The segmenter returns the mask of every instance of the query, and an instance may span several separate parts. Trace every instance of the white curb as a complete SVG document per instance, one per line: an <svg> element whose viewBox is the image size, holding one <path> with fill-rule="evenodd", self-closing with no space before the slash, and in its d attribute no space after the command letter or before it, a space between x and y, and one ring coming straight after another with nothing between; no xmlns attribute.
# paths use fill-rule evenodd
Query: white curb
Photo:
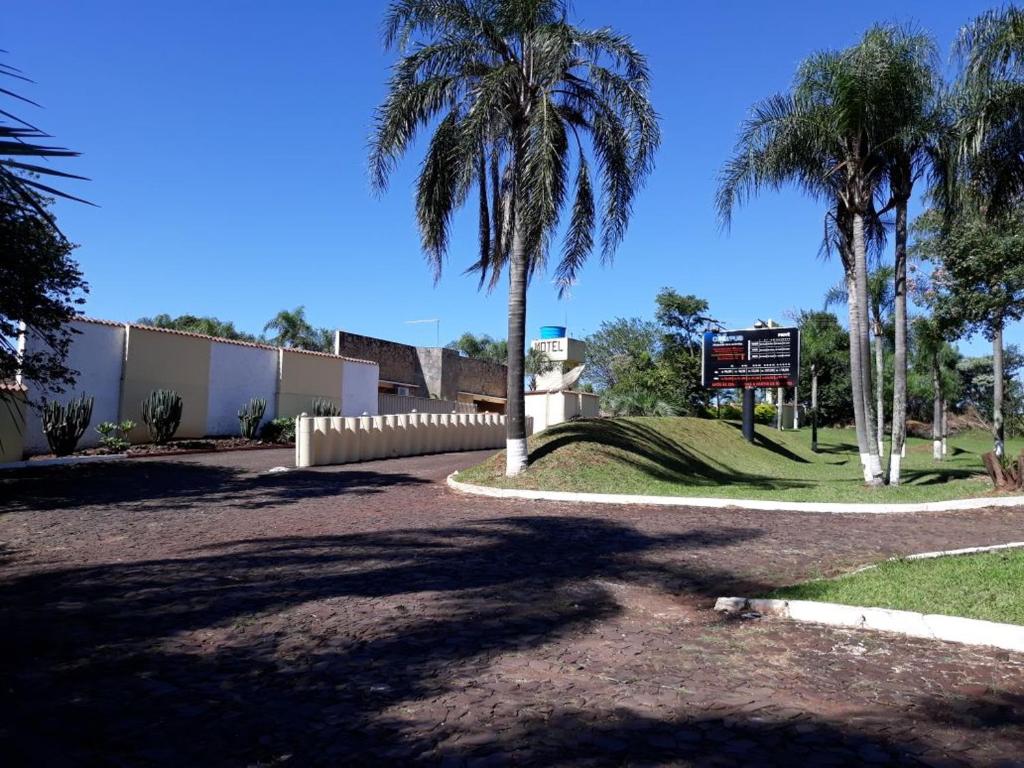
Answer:
<svg viewBox="0 0 1024 768"><path fill-rule="evenodd" d="M1024 626L951 616L930 614L870 607L863 607L811 601L764 599L751 599L740 597L723 597L716 601L715 610L724 613L737 614L750 611L795 621L856 629L867 629L894 633L915 637L972 645L987 646L1009 651L1024 652Z"/></svg>
<svg viewBox="0 0 1024 768"><path fill-rule="evenodd" d="M908 555L902 558L894 558L897 559L911 560L928 559L958 555L964 555L1019 548L1024 547L1024 542L1011 542L1003 544L965 548L953 550L929 552Z"/></svg>
<svg viewBox="0 0 1024 768"><path fill-rule="evenodd" d="M530 490L497 488L460 482L455 479L457 471L447 477L447 485L456 491L495 498L629 505L671 506L772 511L789 511L844 514L881 514L960 511L996 507L1011 507L1024 506L1024 496L998 496L931 502L905 503L862 503L804 502L704 497L639 495Z"/></svg>
<svg viewBox="0 0 1024 768"><path fill-rule="evenodd" d="M128 458L127 452L117 454L108 454L60 457L51 459L27 460L5 463L0 464L0 470L45 467L119 460Z"/></svg>

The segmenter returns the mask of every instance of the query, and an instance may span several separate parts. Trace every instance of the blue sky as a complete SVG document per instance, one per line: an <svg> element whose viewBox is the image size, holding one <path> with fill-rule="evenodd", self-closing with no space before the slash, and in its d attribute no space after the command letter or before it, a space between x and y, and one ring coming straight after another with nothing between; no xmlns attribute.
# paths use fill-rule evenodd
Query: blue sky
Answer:
<svg viewBox="0 0 1024 768"><path fill-rule="evenodd" d="M436 287L419 251L411 189L421 146L400 166L385 197L372 196L367 178L366 146L374 109L382 98L392 56L379 43L384 2L183 0L175 3L54 0L13 5L5 14L7 60L37 81L23 92L45 107L21 112L84 157L59 165L92 180L67 186L99 207L60 203L59 216L91 285L87 314L124 321L161 312L216 315L254 333L279 309L305 305L313 323L418 344L433 344L435 328L404 321L440 317L442 344L467 330L505 336L505 289L479 294L474 279L460 274L473 259L477 231L472 210L457 218L450 262ZM713 208L716 174L731 150L739 124L754 101L786 88L799 61L815 49L847 46L875 21L911 22L934 34L945 56L960 25L991 4L964 0L856 3L786 2L681 3L670 0L576 0L575 21L588 26L609 25L628 34L649 57L664 137L655 172L637 201L634 219L612 267L589 264L569 300L558 301L549 275L537 278L529 293L528 328L567 321L573 335L584 335L614 316L650 316L655 292L665 285L710 299L713 314L729 326L744 326L758 318L784 318L788 310L819 307L824 290L839 278L839 265L818 260L822 210L795 191L764 194L739 211L730 233L719 231ZM979 338L960 347L981 355L987 345ZM1016 325L1006 336L1011 344L1024 341Z"/></svg>

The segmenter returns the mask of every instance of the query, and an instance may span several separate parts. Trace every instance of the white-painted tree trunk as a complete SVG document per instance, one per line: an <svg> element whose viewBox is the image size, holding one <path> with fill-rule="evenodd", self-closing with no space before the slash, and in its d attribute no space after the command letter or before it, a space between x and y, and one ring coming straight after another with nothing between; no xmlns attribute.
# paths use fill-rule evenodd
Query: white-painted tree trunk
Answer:
<svg viewBox="0 0 1024 768"><path fill-rule="evenodd" d="M528 454L526 438L506 439L506 476L514 476L526 469Z"/></svg>

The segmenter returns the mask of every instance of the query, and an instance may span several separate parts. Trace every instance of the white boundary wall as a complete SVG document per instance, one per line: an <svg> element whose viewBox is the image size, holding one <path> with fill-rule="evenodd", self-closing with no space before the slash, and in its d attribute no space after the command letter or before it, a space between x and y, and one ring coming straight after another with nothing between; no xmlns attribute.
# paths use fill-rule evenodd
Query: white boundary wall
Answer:
<svg viewBox="0 0 1024 768"><path fill-rule="evenodd" d="M542 392L527 393L525 399L527 417L533 420L534 430L531 434L577 417L588 418L596 418L599 414L599 396L589 393L572 391Z"/></svg>
<svg viewBox="0 0 1024 768"><path fill-rule="evenodd" d="M119 415L122 371L125 352L125 325L83 321L75 321L69 324L78 333L73 336L67 360L67 367L79 372L74 386L66 388L63 393L50 393L43 391L31 381L25 380L28 398L36 404L47 398L66 402L82 394L94 397L92 419L79 444L81 448L97 446L99 437L94 428L103 421L118 421ZM40 413L30 407L26 413L24 449L26 454L49 453L49 446L42 430ZM42 341L30 334L25 339L27 353L42 349Z"/></svg>
<svg viewBox="0 0 1024 768"><path fill-rule="evenodd" d="M239 434L238 410L253 397L265 398L267 405L263 422L271 421L276 415L278 373L280 351L276 348L264 348L214 341L211 346L208 403L206 431L207 435L235 436Z"/></svg>
<svg viewBox="0 0 1024 768"><path fill-rule="evenodd" d="M344 360L342 366L342 381L341 408L343 416L360 416L365 413L371 415L378 415L378 389L379 367L374 364L357 362L352 360Z"/></svg>
<svg viewBox="0 0 1024 768"><path fill-rule="evenodd" d="M505 416L491 413L480 414L394 414L368 417L298 417L296 428L296 468L436 453L504 448L506 432Z"/></svg>

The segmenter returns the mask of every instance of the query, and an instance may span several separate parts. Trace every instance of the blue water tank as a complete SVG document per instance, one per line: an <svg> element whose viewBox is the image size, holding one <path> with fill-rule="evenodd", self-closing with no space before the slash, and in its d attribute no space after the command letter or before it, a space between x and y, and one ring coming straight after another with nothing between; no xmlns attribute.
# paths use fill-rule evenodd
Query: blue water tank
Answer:
<svg viewBox="0 0 1024 768"><path fill-rule="evenodd" d="M540 328L540 339L547 339L562 338L566 336L566 326L561 326L547 325Z"/></svg>

